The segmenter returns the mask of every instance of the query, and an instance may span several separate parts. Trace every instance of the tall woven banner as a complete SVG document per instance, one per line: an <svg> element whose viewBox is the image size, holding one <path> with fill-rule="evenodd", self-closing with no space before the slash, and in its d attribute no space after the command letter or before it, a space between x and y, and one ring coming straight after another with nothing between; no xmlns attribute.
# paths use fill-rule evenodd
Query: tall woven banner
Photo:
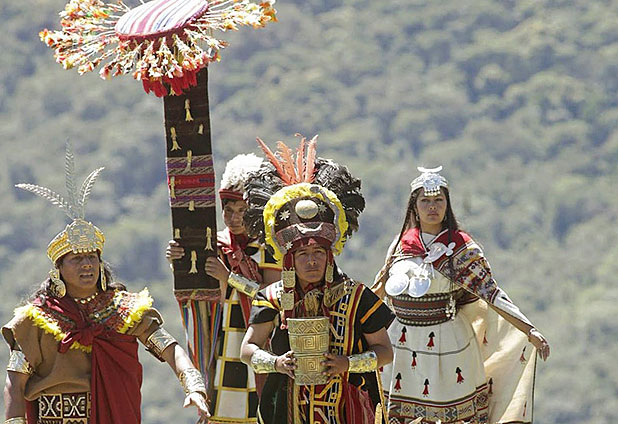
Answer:
<svg viewBox="0 0 618 424"><path fill-rule="evenodd" d="M166 165L172 221L173 237L185 250L185 256L173 263L174 293L179 303L188 337L190 351L197 366L204 371L208 370L218 326L216 320L220 314L218 302L220 297L219 282L205 273L206 258L217 254L215 178L211 139L208 96L208 71L206 67L197 73L197 84L178 96L169 95L164 97L165 124L167 152Z"/></svg>

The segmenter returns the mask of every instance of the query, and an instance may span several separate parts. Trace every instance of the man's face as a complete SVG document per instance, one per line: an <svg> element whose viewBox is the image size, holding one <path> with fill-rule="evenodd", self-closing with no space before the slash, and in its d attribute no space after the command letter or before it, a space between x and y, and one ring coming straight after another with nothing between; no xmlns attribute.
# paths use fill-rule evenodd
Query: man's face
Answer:
<svg viewBox="0 0 618 424"><path fill-rule="evenodd" d="M223 208L223 219L225 224L232 234L237 235L245 234L246 232L243 219L245 213L248 207L246 202L243 200L228 200Z"/></svg>
<svg viewBox="0 0 618 424"><path fill-rule="evenodd" d="M298 281L303 288L310 284L314 284L322 281L323 280L327 263L327 251L322 247L318 245L311 245L302 247L294 252L294 264Z"/></svg>
<svg viewBox="0 0 618 424"><path fill-rule="evenodd" d="M64 256L58 266L63 280L66 284L68 294L74 297L86 297L97 291L97 283L100 271L100 260L97 252L85 253L74 253L70 252Z"/></svg>

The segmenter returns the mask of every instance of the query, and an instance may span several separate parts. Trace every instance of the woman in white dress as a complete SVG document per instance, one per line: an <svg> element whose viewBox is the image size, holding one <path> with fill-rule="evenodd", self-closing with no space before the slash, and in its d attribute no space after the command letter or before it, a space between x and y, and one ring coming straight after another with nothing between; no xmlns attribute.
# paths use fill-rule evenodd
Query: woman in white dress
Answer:
<svg viewBox="0 0 618 424"><path fill-rule="evenodd" d="M490 267L479 245L467 234L460 230L451 206L447 180L435 169L419 168L421 175L414 180L404 225L389 249L385 265L376 278L374 291L388 301L398 317L388 329L395 355L393 363L385 367L382 375L384 390L388 400L389 422L393 424L426 423L531 423L532 419L534 378L537 352L544 361L549 355L549 346L545 338L519 310L492 278Z"/></svg>

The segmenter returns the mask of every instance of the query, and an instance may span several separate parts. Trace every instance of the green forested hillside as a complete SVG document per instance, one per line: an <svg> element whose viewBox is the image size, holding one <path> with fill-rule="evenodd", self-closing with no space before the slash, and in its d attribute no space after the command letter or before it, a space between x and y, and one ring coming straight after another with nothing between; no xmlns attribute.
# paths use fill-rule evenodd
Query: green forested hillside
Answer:
<svg viewBox="0 0 618 424"><path fill-rule="evenodd" d="M618 0L463 1L278 0L279 22L259 31L247 30L225 35L231 44L210 69L210 92L213 139L219 176L226 160L241 152L256 151L255 135L272 144L277 139L292 141L294 133L320 134L319 153L347 164L354 174L362 178L367 205L360 228L338 262L353 276L369 282L382 263L386 248L401 225L410 182L418 165L442 165L450 182L457 213L464 226L483 244L498 281L552 343L552 357L537 369L535 423L618 423L618 328L612 319L618 314L618 29ZM148 284L177 339L183 338L163 252L170 230L165 177L162 101L143 92L140 84L127 77L105 82L95 74L82 77L55 64L50 50L38 41L37 32L44 27L57 28L57 12L65 6L63 0L28 0L0 3L0 197L0 283L4 300L0 310L2 323L10 318L13 306L42 280L49 268L44 246L64 225L63 213L40 199L12 188L17 182L33 182L62 189L64 142L71 139L78 158L78 171L84 176L96 166L106 166L89 207L89 218L104 230L107 238L105 258L115 266L117 276L135 290ZM143 353L145 368L144 423L193 422L193 411L181 411L181 391L170 372ZM0 362L6 363L8 349L1 349Z"/></svg>

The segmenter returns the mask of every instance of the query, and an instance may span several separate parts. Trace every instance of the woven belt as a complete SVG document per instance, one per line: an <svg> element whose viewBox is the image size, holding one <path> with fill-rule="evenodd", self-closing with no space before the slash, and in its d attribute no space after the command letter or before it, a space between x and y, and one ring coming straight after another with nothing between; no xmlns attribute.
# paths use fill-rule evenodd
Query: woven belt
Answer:
<svg viewBox="0 0 618 424"><path fill-rule="evenodd" d="M84 392L80 393L48 394L41 395L37 400L38 406L38 415L37 424L88 424L90 415L91 405L91 396L90 392Z"/></svg>
<svg viewBox="0 0 618 424"><path fill-rule="evenodd" d="M449 300L452 295L456 303L457 310L464 304L470 303L478 299L477 297L468 293L463 288L450 293L444 293L430 294L417 298L404 294L390 298L398 321L406 325L421 326L428 326L443 323L451 319L446 313Z"/></svg>

